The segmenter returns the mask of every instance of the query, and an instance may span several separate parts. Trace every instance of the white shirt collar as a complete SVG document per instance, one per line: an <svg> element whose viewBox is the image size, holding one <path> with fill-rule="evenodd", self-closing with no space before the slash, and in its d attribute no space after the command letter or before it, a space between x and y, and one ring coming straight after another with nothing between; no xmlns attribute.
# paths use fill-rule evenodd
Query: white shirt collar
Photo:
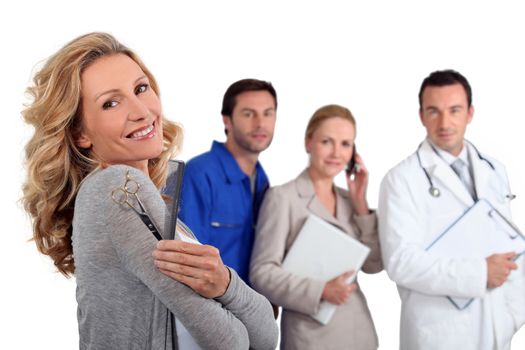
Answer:
<svg viewBox="0 0 525 350"><path fill-rule="evenodd" d="M449 165L450 165L459 158L460 159L468 166L470 167L469 157L468 154L468 150L466 146L466 143L464 141L463 147L460 153L457 157L435 145L428 137L427 139L428 141L436 151L441 158Z"/></svg>

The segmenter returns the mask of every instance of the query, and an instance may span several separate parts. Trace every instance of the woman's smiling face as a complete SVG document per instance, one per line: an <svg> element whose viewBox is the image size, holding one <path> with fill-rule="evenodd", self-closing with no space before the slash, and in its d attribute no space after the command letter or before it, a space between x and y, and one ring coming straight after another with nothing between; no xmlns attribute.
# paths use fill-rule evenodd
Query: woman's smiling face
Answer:
<svg viewBox="0 0 525 350"><path fill-rule="evenodd" d="M82 105L82 131L76 142L79 147L89 149L94 155L98 159L109 164L127 164L148 173L147 166L149 159L157 158L163 149L163 142L161 108L160 100L151 87L148 78L137 63L125 54L117 54L100 58L84 70L81 77Z"/></svg>
<svg viewBox="0 0 525 350"><path fill-rule="evenodd" d="M348 120L338 116L334 116L324 120L313 132L311 136L306 138L306 147L307 151L310 155L310 170L320 177L325 178L325 177L332 178L343 170L352 156L355 136L355 126Z"/></svg>

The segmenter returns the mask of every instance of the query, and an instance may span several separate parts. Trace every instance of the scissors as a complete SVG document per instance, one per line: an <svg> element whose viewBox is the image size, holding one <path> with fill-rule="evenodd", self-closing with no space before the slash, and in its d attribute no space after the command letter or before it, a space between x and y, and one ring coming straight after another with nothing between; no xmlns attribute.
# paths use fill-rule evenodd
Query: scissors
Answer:
<svg viewBox="0 0 525 350"><path fill-rule="evenodd" d="M147 227L154 236L159 240L163 239L159 232L159 231L145 210L144 206L138 197L137 193L140 188L140 184L133 180L129 174L129 170L126 173L126 179L125 183L123 187L114 188L111 195L113 201L118 204L122 205L126 205L130 207L137 214Z"/></svg>

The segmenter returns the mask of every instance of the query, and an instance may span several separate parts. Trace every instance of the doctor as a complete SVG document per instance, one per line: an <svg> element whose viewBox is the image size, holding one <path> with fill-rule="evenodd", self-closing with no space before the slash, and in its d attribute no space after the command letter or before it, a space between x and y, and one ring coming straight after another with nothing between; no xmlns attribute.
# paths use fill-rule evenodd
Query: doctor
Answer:
<svg viewBox="0 0 525 350"><path fill-rule="evenodd" d="M378 208L380 239L385 267L391 279L396 282L402 303L401 317L400 350L457 349L509 349L512 336L525 321L525 314L522 259L514 261L515 253L495 254L486 258L472 258L456 259L432 256L424 250L434 239L479 198L485 198L510 219L510 201L512 197L503 165L479 152L474 145L464 139L466 127L472 120L474 111L470 84L460 73L450 70L432 72L423 82L419 93L420 119L427 132L427 136L415 153L389 171L382 181ZM476 298L465 310L458 310L445 296ZM452 168L461 163L459 175Z"/></svg>

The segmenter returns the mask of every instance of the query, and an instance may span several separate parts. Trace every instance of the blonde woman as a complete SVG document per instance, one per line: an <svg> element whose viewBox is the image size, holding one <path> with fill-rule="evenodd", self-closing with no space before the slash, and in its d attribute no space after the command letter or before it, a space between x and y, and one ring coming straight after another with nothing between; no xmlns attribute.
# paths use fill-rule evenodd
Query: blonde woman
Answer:
<svg viewBox="0 0 525 350"><path fill-rule="evenodd" d="M328 282L300 277L281 268L282 263L309 214L315 214L372 249L363 267L363 272L376 273L383 270L378 240L376 214L369 209L366 199L368 172L361 157L355 153L354 159L359 168L354 178L347 177L348 191L334 185L334 177L344 169L353 157L356 131L354 118L348 109L337 105L328 105L317 110L309 121L305 137L305 148L310 157L309 165L297 178L281 186L271 188L266 195L260 212L251 264L250 277L253 287L264 295L275 305L283 306L281 325L281 349L358 349L363 350L376 349L378 345L374 325L363 294L356 283L349 285L344 281L353 273L348 271ZM338 305L336 312L328 325L323 325L309 316L318 311L322 300Z"/></svg>
<svg viewBox="0 0 525 350"><path fill-rule="evenodd" d="M181 144L182 132L179 126L163 117L157 84L152 74L133 52L106 33L92 33L74 39L51 57L34 77L34 83L28 90L34 99L23 112L24 120L35 128L34 134L26 148L28 175L24 188L23 204L33 219L34 240L39 250L52 258L58 270L67 276L75 275L77 284L78 317L81 349L193 349L200 348L245 349L249 347L270 349L275 347L277 332L270 304L261 296L245 285L233 271L222 264L218 252L212 247L180 242L174 242L185 262L180 265L182 273L171 279L156 268L153 256L157 240L131 206L142 204L160 235L170 223L169 212L159 192L168 175L168 160ZM119 201L120 197L135 191L127 198L129 203ZM173 245L173 241L161 241L158 246Z"/></svg>

